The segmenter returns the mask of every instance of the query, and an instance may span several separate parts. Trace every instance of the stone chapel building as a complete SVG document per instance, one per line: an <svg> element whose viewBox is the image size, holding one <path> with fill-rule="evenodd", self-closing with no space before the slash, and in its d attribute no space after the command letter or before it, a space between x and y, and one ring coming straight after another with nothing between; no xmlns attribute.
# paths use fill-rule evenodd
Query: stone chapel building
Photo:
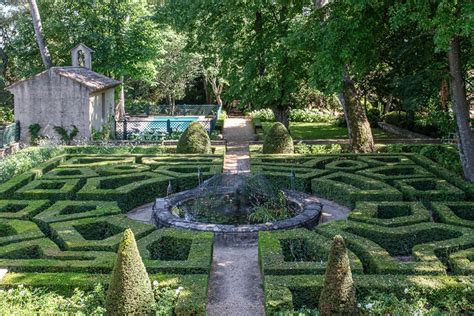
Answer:
<svg viewBox="0 0 474 316"><path fill-rule="evenodd" d="M78 128L80 138L90 139L93 130L101 131L104 125L109 123L113 119L115 110L115 89L121 82L107 77L91 70L92 62L92 50L83 44L79 44L71 50L72 66L60 67L53 67L34 76L15 83L7 88L14 96L14 108L15 120L20 123L21 130L20 134L23 141L29 139L28 127L32 124L40 123L41 129L40 134L51 138L58 138L52 127L61 126L70 130L73 124Z"/></svg>

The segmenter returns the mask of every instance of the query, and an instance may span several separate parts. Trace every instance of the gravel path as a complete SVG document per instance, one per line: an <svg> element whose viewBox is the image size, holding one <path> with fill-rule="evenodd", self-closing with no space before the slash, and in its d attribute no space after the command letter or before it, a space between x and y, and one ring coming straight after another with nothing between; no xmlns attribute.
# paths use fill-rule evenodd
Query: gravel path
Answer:
<svg viewBox="0 0 474 316"><path fill-rule="evenodd" d="M320 222L322 224L327 223L331 221L338 220L345 220L348 218L349 214L351 211L348 207L338 204L332 201L328 200L315 196L319 201L319 202L323 204L323 211Z"/></svg>
<svg viewBox="0 0 474 316"><path fill-rule="evenodd" d="M214 238L213 259L209 282L208 292L207 315L214 316L253 316L264 315L264 296L262 286L262 281L258 261L258 233L240 234L216 234ZM227 141L227 150L224 162L224 173L250 174L249 142L255 139L252 123L249 118L235 117L226 119L224 127L224 136Z"/></svg>
<svg viewBox="0 0 474 316"><path fill-rule="evenodd" d="M227 150L224 161L224 173L250 173L249 141L253 141L255 137L252 123L250 119L241 117L232 117L226 119L224 125L224 136L227 141Z"/></svg>
<svg viewBox="0 0 474 316"><path fill-rule="evenodd" d="M262 286L262 280L258 263L258 233L240 234L238 238L228 234L225 235L221 234L216 235L214 239L214 250L212 268L209 282L207 310L206 314L212 316L253 316L264 315L264 296Z"/></svg>

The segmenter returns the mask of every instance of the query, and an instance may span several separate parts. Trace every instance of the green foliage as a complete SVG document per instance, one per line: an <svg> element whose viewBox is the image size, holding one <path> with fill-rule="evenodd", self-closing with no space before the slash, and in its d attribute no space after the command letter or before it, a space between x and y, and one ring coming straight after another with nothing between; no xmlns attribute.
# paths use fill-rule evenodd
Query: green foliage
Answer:
<svg viewBox="0 0 474 316"><path fill-rule="evenodd" d="M106 304L107 314L112 315L147 314L151 311L155 302L154 296L150 280L140 256L133 232L127 229L119 246L117 259L112 274L107 294Z"/></svg>
<svg viewBox="0 0 474 316"><path fill-rule="evenodd" d="M403 152L412 153L418 153L441 165L443 167L457 174L462 175L462 169L457 148L453 146L449 145L388 145L380 149L381 152L394 153L399 153Z"/></svg>
<svg viewBox="0 0 474 316"><path fill-rule="evenodd" d="M303 143L299 143L295 145L295 153L298 154L337 154L342 152L342 145L334 145L336 144L328 145L308 145Z"/></svg>
<svg viewBox="0 0 474 316"><path fill-rule="evenodd" d="M289 133L283 124L277 121L272 127L267 134L264 141L262 152L265 154L294 154L294 149L293 140Z"/></svg>
<svg viewBox="0 0 474 316"><path fill-rule="evenodd" d="M119 145L107 144L105 145L93 145L83 146L65 147L64 149L67 153L74 154L90 154L107 155L112 154L116 155L123 154L140 154L155 155L164 154L170 151L168 147L162 146L146 146L124 145Z"/></svg>
<svg viewBox="0 0 474 316"><path fill-rule="evenodd" d="M334 116L329 112L317 109L291 109L289 118L291 122L304 122L308 123L325 122L331 122L334 120ZM253 119L258 119L262 122L274 122L275 118L274 114L272 110L267 108L268 109L264 109L254 110L247 114Z"/></svg>
<svg viewBox="0 0 474 316"><path fill-rule="evenodd" d="M324 112L319 110L311 109L313 110L305 109L292 109L290 112L290 121L293 122L302 122L309 123L324 122L328 123L334 121L334 117L332 113Z"/></svg>
<svg viewBox="0 0 474 316"><path fill-rule="evenodd" d="M117 78L123 76L150 83L154 81L156 75L154 62L161 50L158 26L149 18L149 12L146 4L142 2L136 3L122 3L117 5L109 0L98 3L62 0L53 2L38 2L39 12L48 12L48 15L42 14L42 23L44 36L47 40L53 61L57 65L70 65L70 50L74 45L83 42L94 50L94 70L101 73ZM13 62L11 69L17 77L24 77L38 73L42 68L39 52L36 44L30 15L28 10L21 10L15 24L19 32L12 39L7 49ZM34 48L29 50L25 47Z"/></svg>
<svg viewBox="0 0 474 316"><path fill-rule="evenodd" d="M330 239L318 233L302 228L296 229L267 232L259 232L259 255L262 272L265 278L272 275L312 275L316 274L321 275L325 273L327 266L331 245ZM363 270L362 263L353 253L349 251L349 256L352 272L356 274L362 274Z"/></svg>
<svg viewBox="0 0 474 316"><path fill-rule="evenodd" d="M327 267L325 275L325 280L319 301L319 307L321 315L332 315L336 314L347 315L357 315L356 296L356 292L352 277L347 250L342 236L336 235L333 239L331 250L329 256Z"/></svg>
<svg viewBox="0 0 474 316"><path fill-rule="evenodd" d="M56 156L58 156L65 152L62 147L36 147L34 148L30 148L24 149L15 154L9 156L1 160L0 161L0 184L8 180L14 176L19 175L35 167Z"/></svg>
<svg viewBox="0 0 474 316"><path fill-rule="evenodd" d="M190 86L195 78L199 76L201 68L201 56L195 53L191 53L185 50L187 43L187 37L169 28L162 31L163 47L164 51L157 65L157 85L162 95L161 98L167 98L171 105L174 105L175 100L182 99L185 95L186 88Z"/></svg>
<svg viewBox="0 0 474 316"><path fill-rule="evenodd" d="M30 135L30 141L31 145L38 145L38 143L41 139L45 138L40 134L41 127L40 124L36 123L35 124L31 124L28 128Z"/></svg>
<svg viewBox="0 0 474 316"><path fill-rule="evenodd" d="M317 256L327 254L330 239L337 235L342 236L347 246L361 313L372 314L408 311L423 311L435 313L460 313L471 308L473 281L472 276L472 242L474 237L472 229L472 195L474 187L425 157L414 153L356 155L352 154L275 156L265 155L252 155L252 170L262 172L276 183L288 183L290 176L288 169L294 170L298 178L313 172L309 179L312 184L313 193L353 208L346 221L332 221L319 226L316 230L300 230L280 232L261 232L259 238L259 254L261 269L264 273L266 312L270 314L287 311L296 311L304 308L316 313L318 305L317 297L321 295L324 280L322 276L326 263ZM390 298L381 297L386 293L392 293Z"/></svg>
<svg viewBox="0 0 474 316"><path fill-rule="evenodd" d="M0 106L0 125L8 124L14 122L14 119L13 110L6 107Z"/></svg>
<svg viewBox="0 0 474 316"><path fill-rule="evenodd" d="M454 118L451 112L430 111L425 113L417 113L415 116L414 121L410 121L409 118L405 112L389 112L382 117L383 121L388 123L408 130L435 138L452 138L456 131L456 127Z"/></svg>
<svg viewBox="0 0 474 316"><path fill-rule="evenodd" d="M72 125L72 129L68 133L68 130L61 126L54 126L54 131L58 134L60 138L62 143L66 145L71 145L71 144L76 136L77 136L79 132L78 128L74 125Z"/></svg>
<svg viewBox="0 0 474 316"><path fill-rule="evenodd" d="M21 286L0 291L0 308L3 313L13 315L48 315L58 314L91 315L100 315L104 313L105 293L102 286L99 284L91 291L85 292L76 288L73 294L69 297L62 296L54 292L39 288L32 288Z"/></svg>
<svg viewBox="0 0 474 316"><path fill-rule="evenodd" d="M177 154L209 154L211 151L211 145L209 136L203 127L199 122L192 122L188 127L181 137L178 142L177 149Z"/></svg>
<svg viewBox="0 0 474 316"><path fill-rule="evenodd" d="M262 109L254 110L248 113L249 116L253 119L257 119L262 122L273 122L275 121L275 117L273 112L269 108L266 108Z"/></svg>

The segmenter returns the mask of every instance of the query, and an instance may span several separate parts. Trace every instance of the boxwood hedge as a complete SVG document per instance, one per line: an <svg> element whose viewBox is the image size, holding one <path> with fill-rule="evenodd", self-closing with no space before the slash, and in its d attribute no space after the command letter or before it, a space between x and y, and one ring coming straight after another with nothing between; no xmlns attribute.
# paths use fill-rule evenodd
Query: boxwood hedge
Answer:
<svg viewBox="0 0 474 316"><path fill-rule="evenodd" d="M164 155L158 156L149 154L99 155L70 154L57 157L35 168L0 185L0 267L9 269L9 273L0 282L0 286L5 287L21 284L38 287L45 287L55 291L72 293L74 288L90 289L98 282L107 284L116 256L115 251L124 230L130 227L134 232L151 279L160 281L159 286L169 285L184 288L175 303L174 314L179 315L203 315L206 307L208 275L211 264L213 235L206 233L180 231L172 229L158 230L153 226L134 221L121 214L135 207L152 202L155 198L164 196L170 183L175 191L194 187L198 182L197 169L201 168L202 180L222 171L223 155Z"/></svg>
<svg viewBox="0 0 474 316"><path fill-rule="evenodd" d="M429 160L415 154L341 154L337 155L252 155L251 160L253 173L265 173L278 172L278 183L290 184L290 171L294 169L295 183L309 176L313 194L347 206L352 209L346 221L335 221L318 226L312 231L303 229L285 232L266 232L260 234L259 246L261 267L264 275L266 314L295 310L305 307L317 307L323 280L324 249L330 246L328 241L336 235L342 235L351 254L352 263L359 261L363 270L353 269L354 278L359 296L363 297L374 291L395 293L402 299L407 288L414 288L431 302L450 296L472 301L474 249L474 190L474 186ZM295 256L304 261L287 261ZM322 210L331 213L327 206Z"/></svg>

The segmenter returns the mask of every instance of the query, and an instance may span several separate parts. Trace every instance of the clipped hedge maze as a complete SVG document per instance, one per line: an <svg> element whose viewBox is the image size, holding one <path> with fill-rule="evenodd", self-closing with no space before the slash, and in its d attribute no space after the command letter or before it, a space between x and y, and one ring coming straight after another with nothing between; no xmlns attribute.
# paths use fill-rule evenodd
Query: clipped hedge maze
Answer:
<svg viewBox="0 0 474 316"><path fill-rule="evenodd" d="M433 301L452 293L463 293L474 285L474 186L425 158L411 154L373 154L367 155L341 154L337 155L272 156L258 155L252 157L253 172L277 179L276 183L285 189L293 185L317 196L348 206L352 209L347 221L335 221L321 225L312 230L300 229L282 232L260 232L259 249L261 268L264 275L266 310L268 314L286 310L299 309L304 306L315 307L324 281L325 263L332 237L342 234L348 247L352 271L359 295L365 295L375 290L396 294L403 298L405 288L416 288L429 296Z"/></svg>
<svg viewBox="0 0 474 316"><path fill-rule="evenodd" d="M167 155L161 156L139 155L65 155L56 158L24 174L14 178L0 185L0 268L6 268L13 272L13 276L5 279L5 284L12 285L17 280L23 284L31 283L54 288L74 288L77 284L98 282L89 276L94 273L101 277L111 272L116 256L115 252L125 229L132 228L145 264L150 273L165 283L171 280L182 280L192 288L199 284L199 290L190 292L179 299L178 304L184 315L189 308L194 312L204 310L207 278L210 269L212 252L212 234L163 229L158 230L153 226L128 219L124 214L135 207L153 202L155 198L164 196L170 183L174 191L193 188L198 182L198 169L202 180L222 171L222 155ZM61 279L70 280L71 284L59 284Z"/></svg>

